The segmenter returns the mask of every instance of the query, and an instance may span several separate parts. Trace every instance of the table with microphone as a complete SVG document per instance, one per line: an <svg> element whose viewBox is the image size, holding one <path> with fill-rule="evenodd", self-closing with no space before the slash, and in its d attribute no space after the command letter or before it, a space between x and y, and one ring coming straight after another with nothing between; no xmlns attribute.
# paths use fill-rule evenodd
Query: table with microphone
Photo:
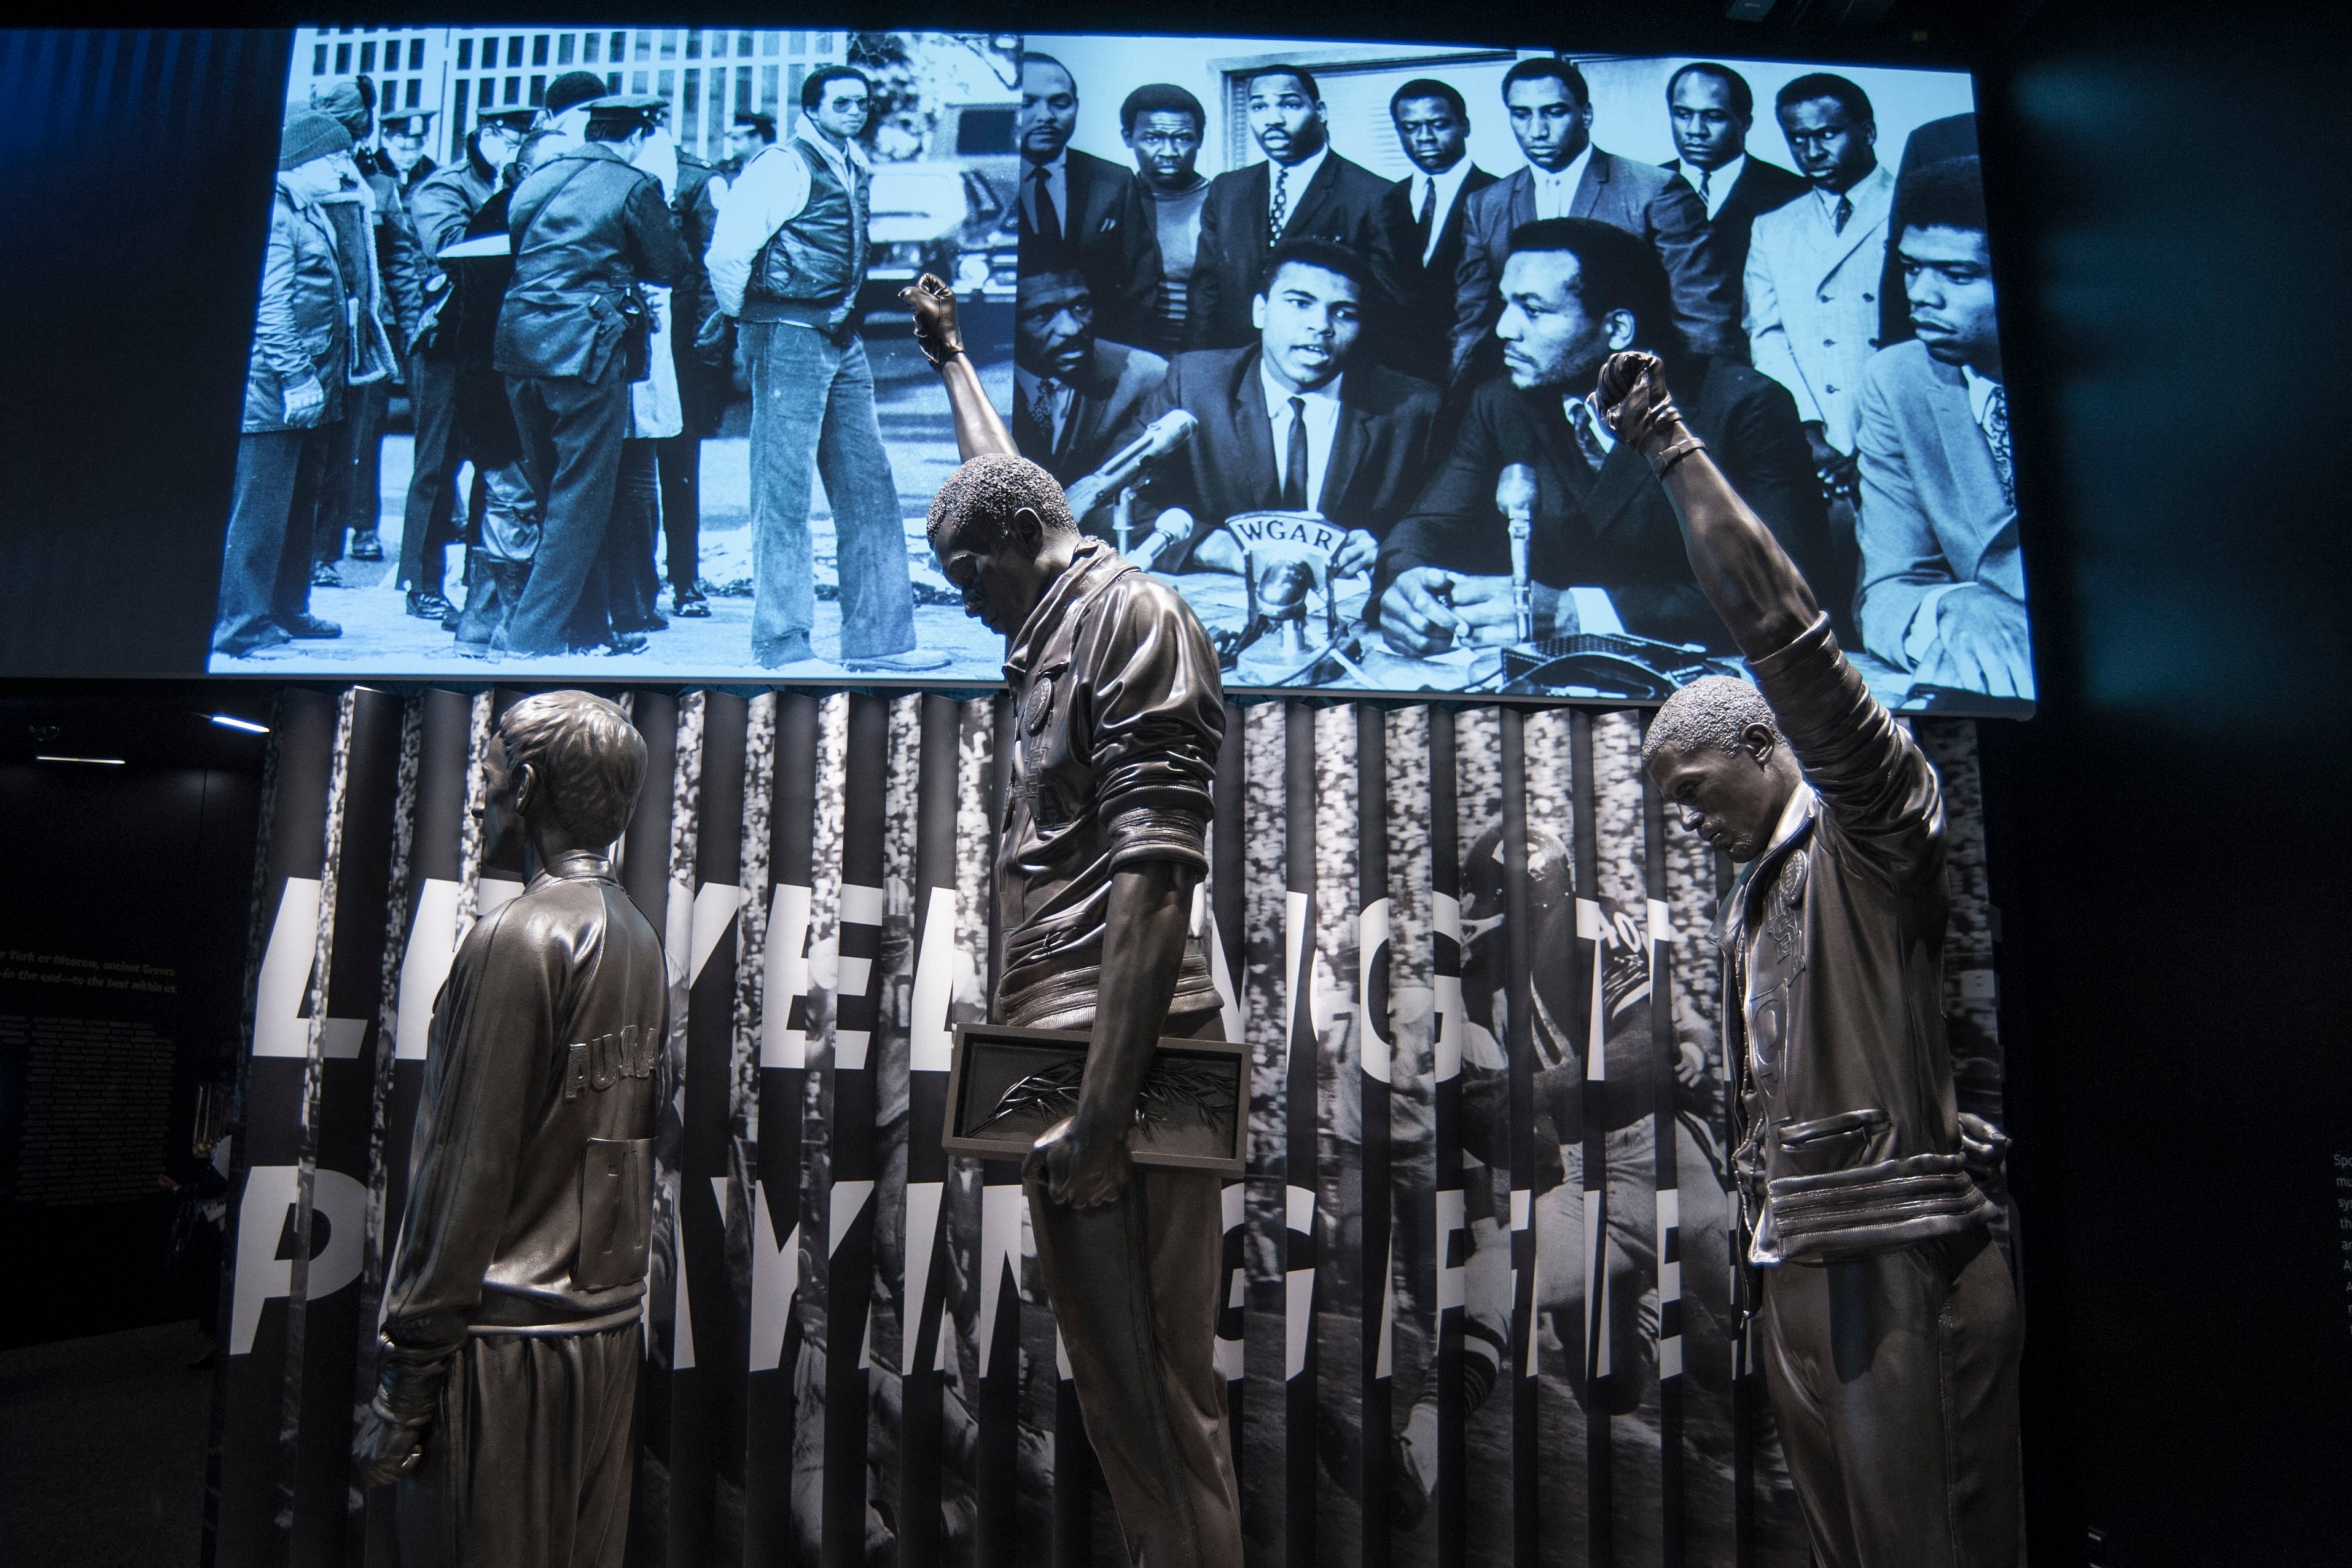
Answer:
<svg viewBox="0 0 2352 1568"><path fill-rule="evenodd" d="M1193 552L1193 561L1234 568L1163 575L1185 595L1215 641L1230 685L1550 696L1656 701L1702 674L1737 672L1736 665L1702 650L1627 634L1604 588L1561 589L1562 607L1573 606L1574 631L1538 627L1530 562L1539 481L1529 464L1511 464L1499 475L1495 505L1510 541L1513 624L1508 640L1469 643L1425 657L1399 653L1367 619L1370 572L1331 572L1348 530L1313 511L1268 510L1231 516ZM1172 507L1139 539L1132 517L1153 463L1181 447L1198 428L1193 416L1180 408L1162 416L1097 470L1069 487L1074 510L1083 517L1108 502L1111 539L1122 554L1150 571L1194 532L1195 520Z"/></svg>

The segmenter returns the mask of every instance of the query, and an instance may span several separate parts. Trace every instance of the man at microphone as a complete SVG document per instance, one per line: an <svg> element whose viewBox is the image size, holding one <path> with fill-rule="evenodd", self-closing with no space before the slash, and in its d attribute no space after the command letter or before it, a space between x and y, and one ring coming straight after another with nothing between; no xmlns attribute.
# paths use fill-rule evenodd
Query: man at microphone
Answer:
<svg viewBox="0 0 2352 1568"><path fill-rule="evenodd" d="M1168 361L1146 350L1104 341L1097 334L1094 296L1085 275L1073 261L1058 261L1044 269L1021 273L1014 322L1015 395L1013 430L1022 453L1066 485L1101 468L1117 449L1116 439L1134 411L1166 375Z"/></svg>
<svg viewBox="0 0 2352 1568"><path fill-rule="evenodd" d="M1311 237L1285 244L1270 258L1251 307L1259 342L1244 348L1198 350L1175 355L1160 385L1143 400L1113 446L1122 450L1171 412L1183 410L1198 422L1189 440L1150 464L1130 521L1155 571L1243 570L1243 552L1221 526L1234 514L1273 510L1315 512L1347 530L1347 540L1331 563L1335 574L1360 574L1371 566L1384 537L1412 500L1427 469L1439 395L1429 384L1385 369L1359 352L1372 273L1361 256L1336 241ZM1118 488L1097 473L1069 487L1071 509L1092 531L1108 537L1108 503Z"/></svg>
<svg viewBox="0 0 2352 1568"><path fill-rule="evenodd" d="M1639 347L1665 356L1676 384L1695 389L1686 417L1840 619L1852 609L1852 579L1837 584L1824 506L1794 404L1783 387L1741 364L1688 353L1675 323L1669 279L1651 247L1622 230L1591 219L1538 220L1515 231L1502 275L1503 313L1496 326L1509 375L1478 386L1444 465L1383 543L1375 574L1371 618L1398 652L1426 657L1468 643L1509 643L1576 632L1619 632L1728 651L1728 637L1693 582L1666 496L1636 454L1621 449L1583 395L1610 353Z"/></svg>

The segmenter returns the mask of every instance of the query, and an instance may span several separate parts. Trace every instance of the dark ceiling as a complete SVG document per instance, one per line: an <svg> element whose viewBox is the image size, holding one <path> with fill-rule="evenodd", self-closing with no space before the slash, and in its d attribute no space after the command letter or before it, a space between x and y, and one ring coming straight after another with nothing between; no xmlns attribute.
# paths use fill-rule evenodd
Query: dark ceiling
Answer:
<svg viewBox="0 0 2352 1568"><path fill-rule="evenodd" d="M1551 41L1565 48L1762 56L1809 54L1889 63L1972 63L2010 39L2048 0L1558 0L1539 5L1495 0L1457 0L1442 7L1397 0L1294 0L1271 5L1257 0L1170 0L1142 10L1087 0L842 0L793 18L848 26L1047 32L1151 32L1487 42L1533 47ZM320 5L314 0L268 0L207 7L211 24L290 27L326 20L347 25L505 23L531 9L509 0L419 0L414 4ZM771 26L779 19L772 0L656 0L650 4L607 0L595 7L561 7L566 20ZM142 6L101 6L93 23L176 22Z"/></svg>

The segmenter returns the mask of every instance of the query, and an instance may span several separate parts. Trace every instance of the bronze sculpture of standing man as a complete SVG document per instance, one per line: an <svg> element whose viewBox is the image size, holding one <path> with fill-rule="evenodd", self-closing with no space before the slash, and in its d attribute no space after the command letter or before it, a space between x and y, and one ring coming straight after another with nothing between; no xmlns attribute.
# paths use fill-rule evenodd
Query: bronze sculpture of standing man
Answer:
<svg viewBox="0 0 2352 1568"><path fill-rule="evenodd" d="M616 881L606 851L627 824L647 766L645 742L616 705L579 691L530 696L504 713L488 760L486 853L506 834L525 835L538 868L525 891L468 931L434 1007L410 1187L379 1341L380 1381L354 1445L366 1480L396 1484L401 1560L409 1568L620 1568L633 1484L632 1413L638 1373L652 1199L656 1079L667 1018L667 982L658 939Z"/></svg>
<svg viewBox="0 0 2352 1568"><path fill-rule="evenodd" d="M1024 1173L1038 1252L1081 1405L1132 1563L1154 1568L1240 1568L1241 1539L1223 1377L1213 1360L1223 1231L1219 1181L1210 1173L1131 1167L1125 1138L1159 1038L1220 1035L1219 1002L1191 920L1224 720L1217 658L1208 637L1182 598L1077 529L1059 484L1019 455L963 353L950 290L928 275L906 291L920 344L950 391L963 463L931 503L929 536L944 574L962 592L966 612L1006 636L1017 743L996 867L1003 949L992 1015L1001 1024L1090 1032L1078 1110L1038 1139Z"/></svg>
<svg viewBox="0 0 2352 1568"><path fill-rule="evenodd" d="M1654 355L1620 353L1602 368L1596 399L1617 436L1646 457L1675 510L1697 583L1738 643L1757 684L1710 677L1677 692L1656 715L1644 745L1645 767L1671 810L1744 868L1724 902L1726 1044L1739 1071L1741 1142L1737 1159L1746 1278L1760 1294L1761 1360L1815 1558L1825 1568L2014 1568L2020 1524L2016 1306L2009 1270L1989 1231L2003 1140L1987 1122L1958 1112L1941 1009L1941 948L1948 914L1941 787L1925 755L1845 660L1807 583L1682 422Z"/></svg>

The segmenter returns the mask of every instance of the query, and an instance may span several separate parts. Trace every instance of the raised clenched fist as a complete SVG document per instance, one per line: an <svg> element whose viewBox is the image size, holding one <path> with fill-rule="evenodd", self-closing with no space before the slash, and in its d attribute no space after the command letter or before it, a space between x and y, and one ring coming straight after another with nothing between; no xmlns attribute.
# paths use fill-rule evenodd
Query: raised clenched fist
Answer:
<svg viewBox="0 0 2352 1568"><path fill-rule="evenodd" d="M1654 354L1636 350L1613 353L1601 369L1595 395L1600 409L1617 440L1632 443L1647 457L1681 432L1682 421L1667 386L1663 362Z"/></svg>
<svg viewBox="0 0 2352 1568"><path fill-rule="evenodd" d="M900 291L900 298L908 303L912 313L917 343L935 369L964 352L956 311L954 292L942 279L927 272Z"/></svg>

